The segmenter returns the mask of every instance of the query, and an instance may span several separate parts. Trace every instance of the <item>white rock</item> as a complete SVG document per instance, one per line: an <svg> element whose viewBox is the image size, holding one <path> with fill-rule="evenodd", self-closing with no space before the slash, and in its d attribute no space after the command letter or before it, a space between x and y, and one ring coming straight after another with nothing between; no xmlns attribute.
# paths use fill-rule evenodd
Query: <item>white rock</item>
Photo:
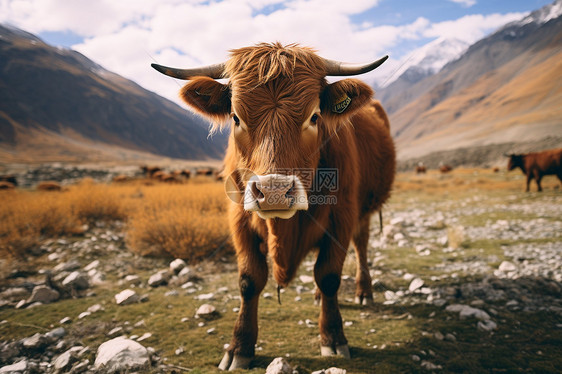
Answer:
<svg viewBox="0 0 562 374"><path fill-rule="evenodd" d="M76 346L69 349L60 355L53 361L53 365L56 371L62 371L70 366L74 362L78 360L78 354L84 347L80 346Z"/></svg>
<svg viewBox="0 0 562 374"><path fill-rule="evenodd" d="M489 332L494 330L497 329L497 325L494 321L490 320L482 320L484 321L479 321L477 324L477 329L481 331L484 331Z"/></svg>
<svg viewBox="0 0 562 374"><path fill-rule="evenodd" d="M119 305L126 305L138 302L139 298L138 294L134 291L130 289L126 289L115 296L116 303Z"/></svg>
<svg viewBox="0 0 562 374"><path fill-rule="evenodd" d="M187 266L187 265L184 260L178 258L178 259L173 260L170 264L170 269L174 274L178 274L181 270Z"/></svg>
<svg viewBox="0 0 562 374"><path fill-rule="evenodd" d="M58 300L60 296L59 292L44 285L41 285L34 288L30 297L27 301L27 303L36 303L34 302L49 303Z"/></svg>
<svg viewBox="0 0 562 374"><path fill-rule="evenodd" d="M129 372L148 367L150 364L150 357L147 349L137 342L129 339L119 337L103 343L99 346L94 364L95 368L106 373L113 373L125 371Z"/></svg>
<svg viewBox="0 0 562 374"><path fill-rule="evenodd" d="M100 261L98 260L94 260L83 269L88 272L91 270L95 269L100 265Z"/></svg>
<svg viewBox="0 0 562 374"><path fill-rule="evenodd" d="M89 287L89 283L88 278L87 276L77 271L70 273L62 282L63 287L64 286L71 287L75 289L86 289Z"/></svg>
<svg viewBox="0 0 562 374"><path fill-rule="evenodd" d="M313 373L310 374L346 374L346 370L344 369L333 367L330 368L321 370L313 372Z"/></svg>
<svg viewBox="0 0 562 374"><path fill-rule="evenodd" d="M281 357L277 357L269 364L266 370L266 374L292 374L292 370L293 370L289 363L283 358Z"/></svg>
<svg viewBox="0 0 562 374"><path fill-rule="evenodd" d="M155 274L150 277L148 281L148 285L152 287L156 287L167 284L171 276L171 274L166 270L162 270Z"/></svg>
<svg viewBox="0 0 562 374"><path fill-rule="evenodd" d="M209 293L205 294L202 294L197 296L196 299L199 300L210 300L214 298L214 293Z"/></svg>
<svg viewBox="0 0 562 374"><path fill-rule="evenodd" d="M137 275L127 275L124 279L126 283L137 285L138 285L142 282L139 276Z"/></svg>
<svg viewBox="0 0 562 374"><path fill-rule="evenodd" d="M412 280L409 286L409 291L412 292L420 288L424 285L424 281L420 278L416 278Z"/></svg>
<svg viewBox="0 0 562 374"><path fill-rule="evenodd" d="M314 278L312 276L306 275L303 275L299 276L299 279L302 283L307 284L312 283L314 282Z"/></svg>
<svg viewBox="0 0 562 374"><path fill-rule="evenodd" d="M506 272L517 271L517 266L512 263L508 261L503 261L500 265L498 269L503 272Z"/></svg>
<svg viewBox="0 0 562 374"><path fill-rule="evenodd" d="M103 311L104 309L101 304L95 304L91 306L86 310L91 313L95 313L99 311Z"/></svg>
<svg viewBox="0 0 562 374"><path fill-rule="evenodd" d="M18 362L11 365L3 366L5 367L0 368L0 373L4 374L8 374L22 373L26 371L28 367L28 363L25 359L23 360Z"/></svg>
<svg viewBox="0 0 562 374"><path fill-rule="evenodd" d="M480 320L490 320L490 316L484 311L480 309L474 308L467 305L459 304L453 304L446 307L446 311L451 312L458 312L461 319L465 319L471 317L476 318Z"/></svg>
<svg viewBox="0 0 562 374"><path fill-rule="evenodd" d="M209 317L216 313L216 308L213 306L209 304L203 304L197 309L196 313L196 317L201 317L206 318L204 317Z"/></svg>

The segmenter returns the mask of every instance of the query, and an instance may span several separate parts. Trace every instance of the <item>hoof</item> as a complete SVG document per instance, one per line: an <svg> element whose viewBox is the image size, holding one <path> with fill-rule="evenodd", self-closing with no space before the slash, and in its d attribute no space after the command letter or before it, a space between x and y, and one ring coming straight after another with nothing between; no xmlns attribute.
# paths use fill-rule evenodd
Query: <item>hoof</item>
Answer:
<svg viewBox="0 0 562 374"><path fill-rule="evenodd" d="M337 354L331 346L321 346L321 356L325 357L329 356L333 356Z"/></svg>
<svg viewBox="0 0 562 374"><path fill-rule="evenodd" d="M335 351L331 346L321 346L321 355L324 357L334 356L336 355L341 356L348 359L351 358L350 354L349 347L346 343L345 345L336 346L336 347Z"/></svg>
<svg viewBox="0 0 562 374"><path fill-rule="evenodd" d="M374 303L372 297L358 296L356 296L355 299L355 304L366 306L372 306Z"/></svg>
<svg viewBox="0 0 562 374"><path fill-rule="evenodd" d="M347 359L351 359L349 347L346 343L346 345L336 346L336 354L339 356L341 356Z"/></svg>
<svg viewBox="0 0 562 374"><path fill-rule="evenodd" d="M251 357L245 357L237 355L233 355L231 352L226 352L221 361L218 367L221 370L225 370L232 371L238 369L248 369L252 359Z"/></svg>

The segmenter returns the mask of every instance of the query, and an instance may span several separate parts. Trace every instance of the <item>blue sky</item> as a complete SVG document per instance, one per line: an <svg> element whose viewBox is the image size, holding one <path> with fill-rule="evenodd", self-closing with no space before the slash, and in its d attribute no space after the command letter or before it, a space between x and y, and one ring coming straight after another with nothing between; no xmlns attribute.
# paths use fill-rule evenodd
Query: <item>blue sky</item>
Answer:
<svg viewBox="0 0 562 374"><path fill-rule="evenodd" d="M228 50L261 42L299 43L315 48L324 57L353 62L367 62L389 53L391 58L368 78L374 81L384 80L398 68L412 51L438 38L457 38L469 43L473 43L508 22L520 19L529 12L552 2L543 0L287 0L227 0L219 1L195 0L0 0L0 23L8 23L40 36L47 43L77 50L107 69L133 80L145 87L177 102L178 81L157 74L149 67L151 62L183 67L214 63L228 57Z"/></svg>

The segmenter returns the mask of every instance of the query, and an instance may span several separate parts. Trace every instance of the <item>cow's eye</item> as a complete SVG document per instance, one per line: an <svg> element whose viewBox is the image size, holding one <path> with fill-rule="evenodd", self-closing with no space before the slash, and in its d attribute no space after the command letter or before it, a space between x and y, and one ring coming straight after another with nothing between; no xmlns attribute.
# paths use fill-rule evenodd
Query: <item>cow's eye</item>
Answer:
<svg viewBox="0 0 562 374"><path fill-rule="evenodd" d="M232 118L236 126L239 126L240 124L240 119L234 114L233 113Z"/></svg>
<svg viewBox="0 0 562 374"><path fill-rule="evenodd" d="M312 124L316 124L318 120L319 117L318 114L313 114L310 120Z"/></svg>

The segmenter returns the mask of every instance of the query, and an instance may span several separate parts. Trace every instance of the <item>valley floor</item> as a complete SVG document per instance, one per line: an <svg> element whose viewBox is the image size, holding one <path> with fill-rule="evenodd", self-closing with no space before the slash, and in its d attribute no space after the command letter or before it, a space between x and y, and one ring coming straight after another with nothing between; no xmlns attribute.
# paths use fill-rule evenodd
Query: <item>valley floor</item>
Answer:
<svg viewBox="0 0 562 374"><path fill-rule="evenodd" d="M346 335L350 343L352 360L319 357L318 307L313 305L312 256L306 259L293 283L281 294L281 306L277 301L275 281L269 281L260 301L260 331L251 373L262 373L275 357L283 357L299 373L309 373L334 366L352 373L440 372L445 373L519 372L556 373L562 366L562 197L559 181L550 176L543 181L544 193L525 193L522 173L474 169L456 169L448 174L429 173L420 176L409 173L399 173L391 201L383 210L384 228L379 233L378 220L373 220L369 257L375 300L373 307L353 304L355 262L352 250L348 256L339 295ZM0 367L25 362L27 372L93 372L100 344L121 335L149 348L150 359L139 372L155 373L170 372L214 373L229 339L240 302L235 261L232 255L188 265L179 275L170 266L171 259L140 257L127 249L124 222L113 221L93 223L80 235L46 239L28 258L17 260L0 259ZM54 286L66 282L58 297L48 304L31 301L31 290L38 285ZM127 305L118 305L115 296L127 288L135 292L140 300ZM206 303L217 309L210 316L196 311ZM87 281L73 284L67 277L75 271Z"/></svg>

